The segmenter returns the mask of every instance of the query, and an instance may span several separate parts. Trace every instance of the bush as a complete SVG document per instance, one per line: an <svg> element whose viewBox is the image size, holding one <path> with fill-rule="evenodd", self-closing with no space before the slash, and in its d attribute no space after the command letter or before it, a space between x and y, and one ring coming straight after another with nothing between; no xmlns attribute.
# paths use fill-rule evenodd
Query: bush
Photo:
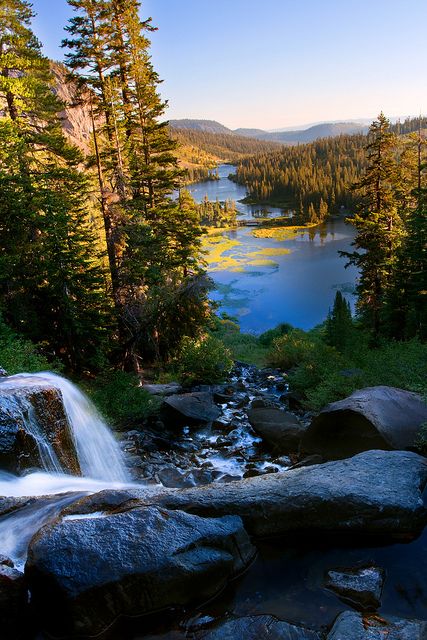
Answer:
<svg viewBox="0 0 427 640"><path fill-rule="evenodd" d="M313 360L315 356L315 351L324 345L320 340L305 332L299 329L293 329L292 331L278 338L274 339L272 346L268 355L268 359L271 364L284 370L288 370L308 360Z"/></svg>
<svg viewBox="0 0 427 640"><path fill-rule="evenodd" d="M31 373L48 370L59 372L62 366L57 362L51 362L40 352L38 347L28 340L17 336L5 323L0 314L0 367L4 369L11 375L22 372Z"/></svg>
<svg viewBox="0 0 427 640"><path fill-rule="evenodd" d="M114 371L96 379L86 390L101 413L111 425L117 428L126 428L139 425L150 416L156 413L159 408L159 401L140 387L138 378L133 374L120 371Z"/></svg>
<svg viewBox="0 0 427 640"><path fill-rule="evenodd" d="M295 329L290 324L286 323L282 323L276 327L265 332L260 335L258 339L260 344L267 347L270 347L275 339L287 334L288 334Z"/></svg>
<svg viewBox="0 0 427 640"><path fill-rule="evenodd" d="M182 342L180 353L176 360L175 365L180 382L185 385L190 386L194 384L210 384L219 383L225 381L233 366L233 362L230 351L226 347L222 341L209 334L207 334L198 339L190 338L185 338Z"/></svg>
<svg viewBox="0 0 427 640"><path fill-rule="evenodd" d="M214 326L212 330L213 335L219 339L231 353L232 359L249 364L253 364L261 367L266 365L267 348L261 344L258 337L251 334L241 333L238 324L227 317L220 318L216 318Z"/></svg>

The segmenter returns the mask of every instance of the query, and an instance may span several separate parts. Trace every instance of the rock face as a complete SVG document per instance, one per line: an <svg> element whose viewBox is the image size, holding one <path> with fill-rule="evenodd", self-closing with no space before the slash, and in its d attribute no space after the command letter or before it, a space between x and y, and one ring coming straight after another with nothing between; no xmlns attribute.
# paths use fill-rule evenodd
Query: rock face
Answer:
<svg viewBox="0 0 427 640"><path fill-rule="evenodd" d="M320 634L314 631L295 626L269 615L259 615L233 619L222 623L213 629L208 631L204 631L196 635L197 640L260 640L264 638L271 640L321 640Z"/></svg>
<svg viewBox="0 0 427 640"><path fill-rule="evenodd" d="M47 626L47 631L55 636L96 635L111 625L119 615L141 615L209 599L224 587L227 581L242 571L254 556L254 550L239 518L230 516L218 519L204 519L178 511L172 512L151 507L134 509L112 515L92 517L64 518L44 527L33 539L30 545L26 569L33 604Z"/></svg>
<svg viewBox="0 0 427 640"><path fill-rule="evenodd" d="M427 481L427 460L413 452L367 451L349 459L241 480L228 484L215 484L184 490L153 489L114 491L105 491L82 500L75 505L76 513L88 513L102 509L122 507L131 501L146 505L159 504L168 509L180 509L203 516L240 515L248 531L257 536L269 536L301 531L337 532L348 534L374 535L393 539L417 535L427 522L427 513L422 500L422 493Z"/></svg>
<svg viewBox="0 0 427 640"><path fill-rule="evenodd" d="M346 611L339 615L332 629L328 635L327 640L427 640L427 621L411 620L393 618L389 616L385 619L378 616L363 616L355 612Z"/></svg>
<svg viewBox="0 0 427 640"><path fill-rule="evenodd" d="M349 603L359 609L374 611L380 606L382 590L385 577L385 573L383 569L375 566L366 566L364 567L332 570L328 571L325 582L325 586L336 593L341 599Z"/></svg>
<svg viewBox="0 0 427 640"><path fill-rule="evenodd" d="M41 468L45 467L53 469L53 463L51 457L51 450L63 469L76 474L80 473L79 465L71 437L67 418L64 411L61 394L57 389L43 386L21 387L11 387L9 378L8 386L4 385L0 382L0 468L14 473L18 473L28 468L35 467Z"/></svg>
<svg viewBox="0 0 427 640"><path fill-rule="evenodd" d="M318 453L329 459L341 459L369 449L400 450L413 446L417 432L422 423L427 421L427 406L418 394L391 387L379 386L356 391L346 399L330 404L315 417L302 439L301 448L305 453Z"/></svg>
<svg viewBox="0 0 427 640"><path fill-rule="evenodd" d="M287 453L297 451L299 447L301 438L305 429L294 415L276 408L253 408L248 413L248 419L253 429L269 444L279 453Z"/></svg>
<svg viewBox="0 0 427 640"><path fill-rule="evenodd" d="M213 421L219 417L221 413L220 409L214 404L212 394L205 392L194 392L184 394L174 395L165 399L164 403L164 407L171 417L181 423L199 424Z"/></svg>

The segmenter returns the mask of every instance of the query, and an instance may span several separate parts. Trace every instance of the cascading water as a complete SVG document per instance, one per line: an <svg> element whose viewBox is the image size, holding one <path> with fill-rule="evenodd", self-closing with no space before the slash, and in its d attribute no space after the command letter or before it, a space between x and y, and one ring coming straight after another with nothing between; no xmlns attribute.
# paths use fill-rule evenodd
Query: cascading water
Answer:
<svg viewBox="0 0 427 640"><path fill-rule="evenodd" d="M58 389L61 393L79 463L83 476L110 482L125 482L129 480L122 454L111 432L89 399L76 386L66 379L51 372L42 372L35 374L20 374L6 378L0 382L0 389L7 387L13 388L39 386ZM46 460L50 463L45 465L45 471L61 471L60 467L55 454L49 442L37 431L37 440L41 455L42 461ZM30 413L28 422L32 422Z"/></svg>
<svg viewBox="0 0 427 640"><path fill-rule="evenodd" d="M0 389L22 389L34 387L56 388L60 391L72 438L83 477L73 476L65 474L47 437L41 430L29 405L24 415L26 428L34 436L44 469L20 477L0 471L0 495L10 498L39 497L34 501L25 501L0 518L0 553L10 556L17 566L23 568L29 541L36 531L58 514L60 510L83 495L109 488L117 488L129 485L130 481L122 453L110 430L88 398L74 385L64 378L50 372L42 372L35 374L20 374L2 379L0 383Z"/></svg>

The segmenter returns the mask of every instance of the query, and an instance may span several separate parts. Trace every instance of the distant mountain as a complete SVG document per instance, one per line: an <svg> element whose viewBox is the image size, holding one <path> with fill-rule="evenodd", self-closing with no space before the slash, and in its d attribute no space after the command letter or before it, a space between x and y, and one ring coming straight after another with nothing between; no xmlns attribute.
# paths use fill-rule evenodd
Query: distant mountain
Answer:
<svg viewBox="0 0 427 640"><path fill-rule="evenodd" d="M293 145L303 143L308 143L320 138L327 138L345 134L366 133L368 129L367 124L356 122L332 122L315 125L303 130L279 131L270 132L264 131L239 129L240 135L248 135L262 140L271 141L276 141L285 144ZM245 131L251 131L251 134L246 134Z"/></svg>
<svg viewBox="0 0 427 640"><path fill-rule="evenodd" d="M271 142L279 142L283 144L292 145L311 142L317 139L333 137L344 134L366 133L368 129L368 124L364 121L336 122L325 122L314 125L304 129L269 131L253 128L239 128L235 130L231 130L220 123L212 120L184 119L170 120L170 126L174 129L184 129L215 134L219 134L236 135Z"/></svg>
<svg viewBox="0 0 427 640"><path fill-rule="evenodd" d="M234 131L235 134L247 137L263 139L265 139L261 136L265 136L269 134L270 133L266 131L261 129L251 128L239 128L235 130Z"/></svg>
<svg viewBox="0 0 427 640"><path fill-rule="evenodd" d="M233 131L216 121L211 120L195 119L177 119L175 120L170 120L169 123L172 128L177 129L188 129L198 131L203 131L208 133L221 134L233 134Z"/></svg>

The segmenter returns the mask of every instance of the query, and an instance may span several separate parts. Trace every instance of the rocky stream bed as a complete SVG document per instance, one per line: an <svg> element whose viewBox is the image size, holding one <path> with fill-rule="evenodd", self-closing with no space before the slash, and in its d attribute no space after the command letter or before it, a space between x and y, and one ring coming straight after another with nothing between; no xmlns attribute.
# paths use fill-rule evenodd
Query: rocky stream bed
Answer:
<svg viewBox="0 0 427 640"><path fill-rule="evenodd" d="M228 384L183 390L177 384L150 386L146 389L164 399L159 417L143 428L120 433L118 445L84 396L66 381L50 374L4 378L0 383L0 469L0 527L0 637L28 639L101 637L134 640L259 640L416 640L427 639L427 510L424 493L427 482L427 460L411 450L417 429L427 418L427 407L419 396L386 386L363 390L313 416L305 412L280 372L238 365Z"/></svg>

